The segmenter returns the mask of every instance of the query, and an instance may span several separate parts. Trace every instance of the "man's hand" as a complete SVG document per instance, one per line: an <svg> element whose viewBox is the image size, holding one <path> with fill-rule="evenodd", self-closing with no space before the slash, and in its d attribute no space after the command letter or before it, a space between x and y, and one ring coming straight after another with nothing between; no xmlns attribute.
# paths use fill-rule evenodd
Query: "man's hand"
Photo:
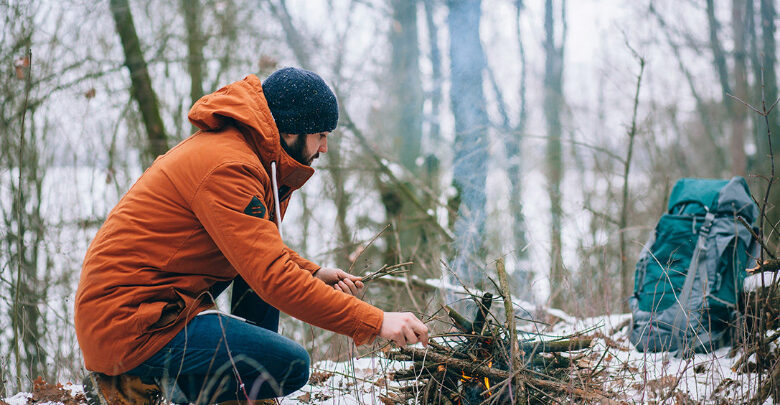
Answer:
<svg viewBox="0 0 780 405"><path fill-rule="evenodd" d="M408 312L385 312L383 322L380 329L379 336L393 341L400 346L421 342L426 347L428 343L428 327L423 323L414 315Z"/></svg>
<svg viewBox="0 0 780 405"><path fill-rule="evenodd" d="M353 295L359 298L362 297L365 287L360 277L352 275L340 269L323 267L314 273L314 277L318 278L335 289L342 292Z"/></svg>

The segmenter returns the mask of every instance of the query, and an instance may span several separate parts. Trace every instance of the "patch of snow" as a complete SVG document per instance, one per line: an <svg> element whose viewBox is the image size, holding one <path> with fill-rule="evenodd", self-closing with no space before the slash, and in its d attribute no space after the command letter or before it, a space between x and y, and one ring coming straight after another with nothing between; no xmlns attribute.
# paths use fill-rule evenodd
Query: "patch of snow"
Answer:
<svg viewBox="0 0 780 405"><path fill-rule="evenodd" d="M780 282L780 273L776 272L762 272L764 273L754 274L747 277L744 282L744 291L751 291L759 288L763 286L770 286L774 282Z"/></svg>
<svg viewBox="0 0 780 405"><path fill-rule="evenodd" d="M83 385L79 384L73 384L69 382L69 383L64 384L63 389L69 392L71 396L75 396L79 394L83 394L84 392Z"/></svg>
<svg viewBox="0 0 780 405"><path fill-rule="evenodd" d="M10 405L25 405L28 403L28 399L32 398L32 393L20 392L22 393L17 393L17 394L4 400L6 402Z"/></svg>

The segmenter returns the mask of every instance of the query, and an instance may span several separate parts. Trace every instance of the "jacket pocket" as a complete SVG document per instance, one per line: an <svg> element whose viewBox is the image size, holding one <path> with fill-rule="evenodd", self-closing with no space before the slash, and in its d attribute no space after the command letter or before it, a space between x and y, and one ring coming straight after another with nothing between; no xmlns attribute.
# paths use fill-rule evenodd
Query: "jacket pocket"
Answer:
<svg viewBox="0 0 780 405"><path fill-rule="evenodd" d="M165 329L175 324L183 316L187 303L183 295L172 287L166 295L159 300L143 302L140 304L136 313L136 319L138 331L142 333L149 333Z"/></svg>

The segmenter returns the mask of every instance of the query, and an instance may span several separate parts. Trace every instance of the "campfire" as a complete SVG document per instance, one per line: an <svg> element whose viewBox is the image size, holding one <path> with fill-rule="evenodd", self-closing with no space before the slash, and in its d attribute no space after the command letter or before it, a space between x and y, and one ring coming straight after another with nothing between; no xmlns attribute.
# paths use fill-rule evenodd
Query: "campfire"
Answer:
<svg viewBox="0 0 780 405"><path fill-rule="evenodd" d="M404 400L422 404L437 404L460 405L525 403L567 403L571 401L590 402L605 398L599 379L599 362L590 349L593 338L580 333L552 338L536 333L517 331L513 322L499 323L490 311L494 299L492 293L485 293L480 297L473 297L479 309L471 322L452 308L445 306L453 330L431 339L428 349L400 347L389 355L395 360L412 362L410 367L396 372L392 375L393 380L408 382L402 389L406 396ZM507 318L514 317L514 312L507 314Z"/></svg>

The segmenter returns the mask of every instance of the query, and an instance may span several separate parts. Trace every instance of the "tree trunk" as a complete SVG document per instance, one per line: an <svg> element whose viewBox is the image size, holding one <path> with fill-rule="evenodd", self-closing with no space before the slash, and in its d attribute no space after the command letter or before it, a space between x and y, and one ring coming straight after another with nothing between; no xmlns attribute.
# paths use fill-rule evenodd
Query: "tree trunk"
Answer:
<svg viewBox="0 0 780 405"><path fill-rule="evenodd" d="M746 2L745 15L746 30L748 37L746 41L749 45L749 52L751 69L753 76L753 83L749 88L750 92L748 96L749 102L754 105L761 99L762 89L762 61L759 55L760 44L757 30L759 25L756 24L756 12L755 8L756 0L749 0ZM754 114L748 113L751 121L752 137L753 142L758 151L747 158L747 173L754 174L760 172L763 154L760 150L766 136L765 129L764 118L758 114ZM748 178L749 185L753 186L753 182Z"/></svg>
<svg viewBox="0 0 780 405"><path fill-rule="evenodd" d="M333 195L331 196L336 206L336 223L338 230L338 237L339 249L336 250L336 266L343 269L350 268L350 249L352 245L352 233L348 225L346 220L349 214L348 210L350 206L351 194L346 191L346 174L343 169L342 143L343 137L332 137L330 141L330 146L327 156L328 156L329 170L333 183L332 191Z"/></svg>
<svg viewBox="0 0 780 405"><path fill-rule="evenodd" d="M416 160L420 155L422 131L422 108L423 98L419 66L419 52L417 22L417 1L407 0L393 0L393 24L391 29L390 42L392 47L391 70L391 94L394 113L390 117L397 124L393 126L400 142L400 163L413 173L417 172Z"/></svg>
<svg viewBox="0 0 780 405"><path fill-rule="evenodd" d="M181 6L183 10L187 35L188 58L187 65L191 81L190 91L191 103L194 105L196 101L202 97L204 93L203 88L203 54L204 40L200 31L201 17L201 7L200 0L181 0Z"/></svg>
<svg viewBox="0 0 780 405"><path fill-rule="evenodd" d="M387 131L398 141L399 161L413 177L422 180L431 180L430 171L423 172L418 164L421 153L423 101L424 96L419 65L419 42L417 10L418 1L402 0L392 0L393 20L389 35L392 48L390 65L389 96L388 111L384 114L387 120ZM417 274L424 277L435 277L438 272L432 273L433 269L438 269L433 246L432 232L425 216L420 215L417 207L396 185L391 182L380 185L388 219L393 225L393 231L385 234L387 245L386 261L415 261L417 269L421 269L425 272ZM410 182L404 182L403 186L413 190L418 200L433 204ZM430 209L434 209L435 205L430 205Z"/></svg>
<svg viewBox="0 0 780 405"><path fill-rule="evenodd" d="M143 159L146 165L150 165L157 156L165 153L168 149L167 138L159 110L158 102L151 81L134 24L128 0L110 0L110 7L123 48L125 60L125 65L129 68L132 86L132 96L137 103L147 132L149 143Z"/></svg>
<svg viewBox="0 0 780 405"><path fill-rule="evenodd" d="M430 92L431 110L429 119L430 127L428 139L434 145L439 145L440 141L440 109L442 98L442 85L443 79L441 61L441 55L438 42L438 30L434 20L434 0L423 0L425 11L428 36L428 42L430 49L430 59L432 71L432 79L433 87Z"/></svg>
<svg viewBox="0 0 780 405"><path fill-rule="evenodd" d="M776 12L773 0L761 0L761 15L762 35L764 96L767 108L773 104L778 97L777 78L775 72L776 55L775 46L775 22ZM780 181L773 185L768 198L769 204L767 208L767 221L776 226L780 223ZM780 122L778 118L778 111L773 111L769 116L769 130L771 134L771 145L774 156L780 155ZM760 159L764 161L760 166L764 175L769 175L770 171L770 137L765 134L759 149ZM778 165L776 159L775 163L776 173Z"/></svg>
<svg viewBox="0 0 780 405"><path fill-rule="evenodd" d="M561 185L564 169L562 159L562 136L561 113L563 106L563 76L563 44L556 45L555 36L553 0L545 0L545 45L544 104L547 132L546 161L546 172L548 183L548 192L551 208L551 226L550 230L551 246L550 290L552 306L560 308L564 303L562 291L564 287L566 276L562 260L562 242L561 233L563 212L562 207ZM565 13L565 0L561 4L563 16ZM563 36L565 39L565 28Z"/></svg>
<svg viewBox="0 0 780 405"><path fill-rule="evenodd" d="M734 35L734 96L747 103L748 84L747 80L746 27L745 20L746 0L732 0L732 23ZM729 97L724 102L732 105L732 131L730 140L731 174L746 177L747 161L745 150L745 140L747 129L747 107Z"/></svg>
<svg viewBox="0 0 780 405"><path fill-rule="evenodd" d="M483 237L485 221L485 208L486 198L485 189L488 155L487 132L489 123L483 91L483 73L485 66L485 59L479 33L481 10L481 0L449 0L448 24L450 36L451 105L455 121L454 166L453 181L459 197L458 215L455 224L455 257L451 265L455 273L468 287L481 287L486 278L483 270L484 266Z"/></svg>
<svg viewBox="0 0 780 405"><path fill-rule="evenodd" d="M733 125L729 140L729 152L731 173L737 175L744 175L746 164L744 145L745 119L745 112L743 106L736 106L737 102L729 96L734 94L731 87L726 56L719 38L720 25L715 16L714 0L707 0L706 7L708 22L710 44L713 54L713 60L720 83L722 98L726 113L727 120ZM743 98L746 91L746 73L744 47L743 22L744 10L740 0L734 0L732 11L732 21L735 37L735 86L743 85ZM738 76L740 68L744 83L738 83Z"/></svg>
<svg viewBox="0 0 780 405"><path fill-rule="evenodd" d="M516 0L516 7L517 41L519 50L521 74L520 81L520 110L517 124L513 131L509 132L505 138L505 144L508 161L507 175L510 181L510 211L514 221L512 226L513 232L513 243L514 249L513 254L517 261L517 266L513 274L519 289L518 293L520 298L525 299L530 297L531 276L528 263L526 229L522 194L523 188L523 173L522 136L525 130L527 119L527 96L526 92L527 74L527 68L524 44L521 29L521 15L524 8L523 0Z"/></svg>

